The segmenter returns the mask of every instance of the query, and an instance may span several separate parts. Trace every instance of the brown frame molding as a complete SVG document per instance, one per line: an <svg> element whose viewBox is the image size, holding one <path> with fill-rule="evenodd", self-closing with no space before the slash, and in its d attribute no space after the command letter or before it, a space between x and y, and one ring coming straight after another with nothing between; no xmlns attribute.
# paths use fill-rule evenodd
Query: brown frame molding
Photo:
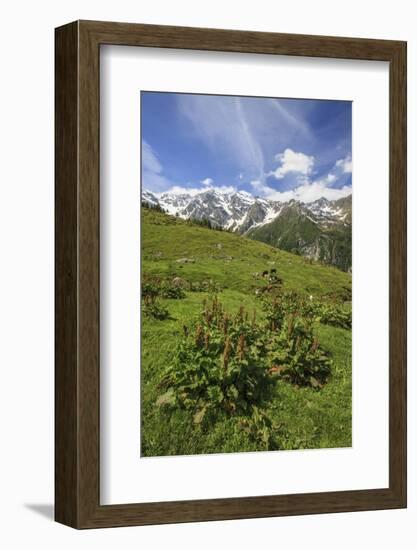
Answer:
<svg viewBox="0 0 417 550"><path fill-rule="evenodd" d="M55 456L55 521L77 528L90 528L338 512L400 508L406 507L406 42L269 33L88 21L77 21L56 29L55 39L56 115L56 279ZM99 168L99 52L101 44L110 44L281 55L387 61L390 65L390 201L389 333L390 343L389 388L389 488L367 490L119 505L100 505L99 496Z"/></svg>

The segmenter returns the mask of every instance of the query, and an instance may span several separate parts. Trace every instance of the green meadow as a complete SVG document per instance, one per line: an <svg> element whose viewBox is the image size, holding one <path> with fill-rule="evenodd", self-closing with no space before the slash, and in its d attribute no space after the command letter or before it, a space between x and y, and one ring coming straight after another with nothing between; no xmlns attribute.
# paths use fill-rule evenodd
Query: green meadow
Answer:
<svg viewBox="0 0 417 550"><path fill-rule="evenodd" d="M323 265L237 234L212 229L173 217L154 209L141 207L142 266L141 387L141 456L154 456L345 447L351 446L352 371L351 366L351 328L346 320L351 307L351 275L335 268Z"/></svg>

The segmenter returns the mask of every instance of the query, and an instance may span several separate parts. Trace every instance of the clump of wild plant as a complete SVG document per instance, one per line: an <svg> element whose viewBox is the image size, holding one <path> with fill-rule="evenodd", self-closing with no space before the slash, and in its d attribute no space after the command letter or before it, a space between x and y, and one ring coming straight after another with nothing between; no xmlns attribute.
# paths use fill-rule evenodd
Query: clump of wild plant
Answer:
<svg viewBox="0 0 417 550"><path fill-rule="evenodd" d="M342 305L330 302L321 302L316 307L316 317L321 323L333 326L347 329L351 329L352 325L352 308L351 304L342 304Z"/></svg>
<svg viewBox="0 0 417 550"><path fill-rule="evenodd" d="M211 301L206 300L197 321L189 328L184 326L183 335L178 345L173 362L168 368L164 376L163 385L167 388L174 388L175 403L182 407L194 410L196 421L201 422L206 413L222 411L234 415L251 415L254 406L264 406L270 398L274 382L268 371L266 355L266 344L262 328L256 321L255 315L250 316L243 305L235 315L226 312L216 295Z"/></svg>
<svg viewBox="0 0 417 550"><path fill-rule="evenodd" d="M181 299L185 297L185 293L182 288L171 280L148 274L144 274L142 278L141 290L142 300L142 312L145 316L160 320L170 319L169 311L161 304L160 299Z"/></svg>
<svg viewBox="0 0 417 550"><path fill-rule="evenodd" d="M351 304L342 304L333 299L309 296L310 297L302 296L292 291L284 291L281 289L272 296L261 296L262 306L270 327L273 331L282 326L284 319L290 315L296 315L308 322L314 321L333 326L350 329L352 324L352 311Z"/></svg>
<svg viewBox="0 0 417 550"><path fill-rule="evenodd" d="M167 278L162 278L154 275L144 274L142 278L141 290L142 298L146 301L154 300L158 297L168 299L181 299L185 297L185 293L181 286L175 283L175 279L171 280Z"/></svg>
<svg viewBox="0 0 417 550"><path fill-rule="evenodd" d="M236 313L226 311L216 295L209 300L204 300L201 311L194 322L184 328L171 364L167 368L160 385L166 391L158 400L159 405L177 406L192 411L195 423L201 423L205 418L223 414L240 417L242 427L259 442L267 447L272 442L274 429L267 411L273 398L278 398L275 387L278 378L298 386L308 386L318 390L323 387L330 375L332 362L328 353L321 348L313 330L314 320L311 316L302 317L304 303L295 293L287 293L272 297L264 306L264 316L258 321L256 311L250 312L242 305Z"/></svg>
<svg viewBox="0 0 417 550"><path fill-rule="evenodd" d="M271 363L270 372L273 376L277 376L298 386L310 386L319 390L326 383L331 373L332 361L329 354L319 346L318 338L314 335L312 322L304 319L295 313L286 316L279 330L275 330L272 340Z"/></svg>
<svg viewBox="0 0 417 550"><path fill-rule="evenodd" d="M169 319L170 317L169 311L164 307L155 299L145 299L142 305L142 313L147 317L153 318L158 320L162 320Z"/></svg>

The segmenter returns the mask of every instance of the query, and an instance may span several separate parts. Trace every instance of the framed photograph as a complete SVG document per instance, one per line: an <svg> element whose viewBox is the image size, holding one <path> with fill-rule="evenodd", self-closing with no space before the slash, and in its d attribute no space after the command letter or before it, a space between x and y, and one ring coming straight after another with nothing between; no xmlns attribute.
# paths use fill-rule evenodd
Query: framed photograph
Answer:
<svg viewBox="0 0 417 550"><path fill-rule="evenodd" d="M76 21L56 29L56 520L75 529L401 508L406 507L406 42L85 21Z"/></svg>

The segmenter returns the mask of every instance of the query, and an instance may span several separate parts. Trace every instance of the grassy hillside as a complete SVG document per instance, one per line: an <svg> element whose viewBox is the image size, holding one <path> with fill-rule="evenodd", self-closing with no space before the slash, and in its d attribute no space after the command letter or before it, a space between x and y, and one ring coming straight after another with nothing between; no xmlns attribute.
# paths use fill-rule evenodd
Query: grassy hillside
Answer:
<svg viewBox="0 0 417 550"><path fill-rule="evenodd" d="M322 227L309 217L301 213L297 208L287 207L276 219L269 223L249 231L249 237L281 249L313 258L327 264L333 265L345 271L349 270L351 266L351 225L338 224L326 228ZM336 205L342 207L345 203L337 201ZM351 221L351 217L346 218Z"/></svg>
<svg viewBox="0 0 417 550"><path fill-rule="evenodd" d="M277 277L282 280L285 291L293 291L315 303L323 299L336 299L343 302L350 299L351 276L337 269L317 264L307 259L232 233L213 230L146 208L142 208L142 280L158 280L182 286L182 297L169 292L158 298L158 307L166 312L165 319L142 314L141 392L142 414L142 456L245 451L272 449L290 449L351 446L351 330L321 323L314 323L314 333L323 349L328 352L332 360L331 376L319 391L314 387L291 384L279 378L273 388L273 395L268 402L268 415L272 422L273 444L254 437L237 416L223 412L197 423L195 411L179 406L163 407L165 389L163 383L165 372L178 358L178 346L184 332L202 309L203 300L216 293L225 311L235 314L243 306L251 316L256 309L256 318L262 320L265 315L259 299L259 293L268 283L262 272L276 270Z"/></svg>

